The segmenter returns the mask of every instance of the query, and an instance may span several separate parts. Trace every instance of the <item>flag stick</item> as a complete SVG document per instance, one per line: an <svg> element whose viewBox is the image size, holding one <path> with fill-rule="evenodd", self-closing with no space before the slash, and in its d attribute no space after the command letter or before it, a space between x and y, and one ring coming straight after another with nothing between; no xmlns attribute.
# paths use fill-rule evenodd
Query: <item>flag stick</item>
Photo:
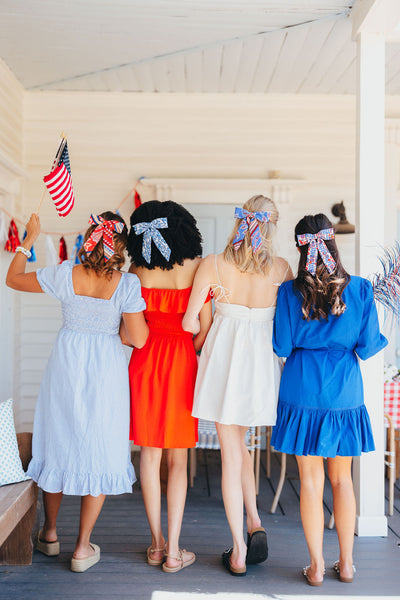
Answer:
<svg viewBox="0 0 400 600"><path fill-rule="evenodd" d="M65 145L66 139L67 139L67 135L63 132L62 132L60 137L60 141L58 147L55 158L53 162L52 169L53 170L56 165L62 151ZM45 185L44 188L42 196L39 205L37 209L36 214L40 213L39 212L45 196L47 189Z"/></svg>
<svg viewBox="0 0 400 600"><path fill-rule="evenodd" d="M37 215L39 212L44 199L46 192L47 188L45 186L43 192L43 193L38 207L36 213Z"/></svg>

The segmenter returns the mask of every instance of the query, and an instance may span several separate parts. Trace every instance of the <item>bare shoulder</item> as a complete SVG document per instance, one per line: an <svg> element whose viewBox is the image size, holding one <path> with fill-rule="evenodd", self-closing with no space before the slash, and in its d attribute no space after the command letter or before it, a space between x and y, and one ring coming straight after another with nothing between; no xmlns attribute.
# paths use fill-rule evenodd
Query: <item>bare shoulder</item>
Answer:
<svg viewBox="0 0 400 600"><path fill-rule="evenodd" d="M292 270L287 260L282 257L276 257L275 260L275 266L277 275L283 280L285 281L291 279L293 279L293 275Z"/></svg>
<svg viewBox="0 0 400 600"><path fill-rule="evenodd" d="M200 267L203 272L207 272L215 269L215 263L216 257L220 256L215 254L211 254L201 259Z"/></svg>

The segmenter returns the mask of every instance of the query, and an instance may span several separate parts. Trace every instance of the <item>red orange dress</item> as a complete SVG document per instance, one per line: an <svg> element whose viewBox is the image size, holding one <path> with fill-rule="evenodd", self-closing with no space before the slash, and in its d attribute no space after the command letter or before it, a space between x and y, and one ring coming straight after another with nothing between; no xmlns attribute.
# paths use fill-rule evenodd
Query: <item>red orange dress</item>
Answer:
<svg viewBox="0 0 400 600"><path fill-rule="evenodd" d="M194 447L198 439L197 429L198 421L191 415L195 382L197 370L197 360L191 334L182 330L182 320L188 304L191 288L181 289L155 289L142 287L142 295L146 303L145 317L150 331L147 342L142 349L134 348L129 365L129 371L131 402L130 437L136 445L163 448L187 448Z"/></svg>

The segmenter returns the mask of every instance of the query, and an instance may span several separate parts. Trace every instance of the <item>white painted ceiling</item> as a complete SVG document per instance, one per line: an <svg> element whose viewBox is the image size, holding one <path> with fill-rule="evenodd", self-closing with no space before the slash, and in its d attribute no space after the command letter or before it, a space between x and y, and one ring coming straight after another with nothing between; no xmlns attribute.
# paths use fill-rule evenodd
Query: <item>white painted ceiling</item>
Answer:
<svg viewBox="0 0 400 600"><path fill-rule="evenodd" d="M349 14L354 0L0 0L0 56L27 90L70 90L170 92L341 93L355 93L355 44L351 39L351 21ZM387 93L400 94L400 45L387 44Z"/></svg>

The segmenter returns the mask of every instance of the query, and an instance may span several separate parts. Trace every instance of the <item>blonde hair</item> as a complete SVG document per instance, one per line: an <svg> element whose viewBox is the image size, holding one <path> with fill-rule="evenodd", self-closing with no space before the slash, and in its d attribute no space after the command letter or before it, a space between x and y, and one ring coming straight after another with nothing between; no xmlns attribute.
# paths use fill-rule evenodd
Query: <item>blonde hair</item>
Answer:
<svg viewBox="0 0 400 600"><path fill-rule="evenodd" d="M233 230L229 238L223 254L225 261L236 266L242 272L263 274L261 275L267 275L273 265L273 261L276 254L275 242L277 223L279 217L279 213L274 202L270 199L262 195L256 195L249 199L242 208L250 212L270 212L270 222L258 222L261 238L262 245L260 250L254 254L249 230L246 231L244 238L238 250L233 249L233 241L241 224L241 219L237 219Z"/></svg>

